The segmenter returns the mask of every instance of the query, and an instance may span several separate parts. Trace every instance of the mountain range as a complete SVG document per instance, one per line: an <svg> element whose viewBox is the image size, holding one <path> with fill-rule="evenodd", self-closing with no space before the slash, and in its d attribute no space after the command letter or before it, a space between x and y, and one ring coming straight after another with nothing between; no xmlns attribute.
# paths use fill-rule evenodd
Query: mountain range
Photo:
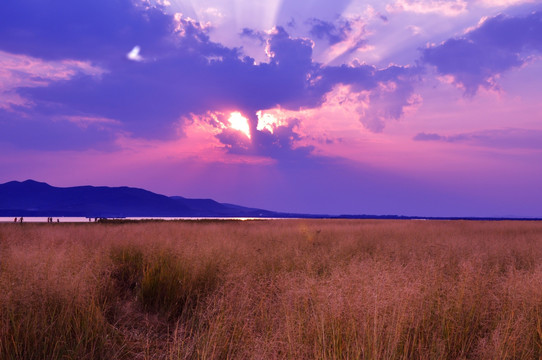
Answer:
<svg viewBox="0 0 542 360"><path fill-rule="evenodd" d="M235 218L239 217L258 218L332 218L355 219L411 219L480 220L542 220L538 218L525 218L511 217L505 218L483 217L428 217L393 215L327 215L284 213L218 202L211 199L191 199L178 196L167 196L154 193L143 189L128 187L83 186L69 187L55 187L45 183L32 180L27 180L22 182L14 181L0 184L0 217L86 217L90 218L163 217L208 217Z"/></svg>
<svg viewBox="0 0 542 360"><path fill-rule="evenodd" d="M178 196L169 197L151 192L143 189L127 187L102 187L88 186L66 187L55 187L45 183L32 180L20 181L12 181L0 185L0 216L63 216L99 218L150 217L293 217L293 215L217 202L211 199L191 199Z"/></svg>

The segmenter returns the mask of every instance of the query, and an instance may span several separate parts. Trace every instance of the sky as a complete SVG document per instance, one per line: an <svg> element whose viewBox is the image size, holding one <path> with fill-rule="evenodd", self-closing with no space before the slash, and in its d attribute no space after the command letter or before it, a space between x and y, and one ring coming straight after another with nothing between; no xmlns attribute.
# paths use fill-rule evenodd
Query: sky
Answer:
<svg viewBox="0 0 542 360"><path fill-rule="evenodd" d="M171 196L202 198L277 211L323 214L356 214L430 216L542 217L542 1L516 0L227 0L4 0L0 2L0 182L31 179L57 186L132 186Z"/></svg>

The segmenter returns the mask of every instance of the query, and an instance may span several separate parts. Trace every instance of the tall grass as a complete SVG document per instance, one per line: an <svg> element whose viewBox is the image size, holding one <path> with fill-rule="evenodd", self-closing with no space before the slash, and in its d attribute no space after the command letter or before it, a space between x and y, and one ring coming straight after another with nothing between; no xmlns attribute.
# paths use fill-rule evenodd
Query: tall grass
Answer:
<svg viewBox="0 0 542 360"><path fill-rule="evenodd" d="M542 222L294 220L277 221L227 222L161 222L108 224L0 224L0 359L413 359L538 359L542 357Z"/></svg>

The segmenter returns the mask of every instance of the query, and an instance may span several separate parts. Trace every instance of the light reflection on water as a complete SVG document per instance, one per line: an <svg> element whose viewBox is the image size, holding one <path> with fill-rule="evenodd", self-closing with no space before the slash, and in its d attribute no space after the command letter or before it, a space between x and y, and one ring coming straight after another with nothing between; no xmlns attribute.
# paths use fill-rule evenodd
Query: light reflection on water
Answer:
<svg viewBox="0 0 542 360"><path fill-rule="evenodd" d="M108 218L108 220L239 220L243 221L248 220L274 220L279 218L265 218L243 217L128 217L124 218ZM96 218L76 217L53 217L53 222L73 223L94 222ZM40 223L47 223L48 217L23 217L23 222ZM15 217L0 217L0 222L14 222ZM21 217L16 217L18 223Z"/></svg>

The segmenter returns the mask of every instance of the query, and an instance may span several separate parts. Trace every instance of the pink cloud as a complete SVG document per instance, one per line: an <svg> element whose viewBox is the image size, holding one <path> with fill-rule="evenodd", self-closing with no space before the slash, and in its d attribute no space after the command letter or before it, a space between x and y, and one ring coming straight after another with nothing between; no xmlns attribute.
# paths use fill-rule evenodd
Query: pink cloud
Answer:
<svg viewBox="0 0 542 360"><path fill-rule="evenodd" d="M52 61L48 61L24 55L18 55L0 51L0 108L9 109L14 105L19 106L28 106L32 104L32 101L17 94L16 89L20 87L42 87L46 86L52 82L62 80L67 80L79 73L82 73L94 76L99 76L104 73L103 69L93 65L89 62L72 60Z"/></svg>
<svg viewBox="0 0 542 360"><path fill-rule="evenodd" d="M532 3L536 1L534 0L478 0L477 3L483 6L490 7L504 7L516 5L526 3Z"/></svg>
<svg viewBox="0 0 542 360"><path fill-rule="evenodd" d="M410 95L407 105L401 106L401 114L394 114L393 111L387 110L396 108L396 98L388 96L396 91L394 82L384 82L377 89L370 91L364 90L355 92L350 85L336 85L325 97L324 103L318 108L296 110L287 110L279 107L260 111L263 116L269 116L275 119L277 123L287 127L292 120L299 121L295 129L301 138L296 142L297 146L314 146L316 154L324 156L339 156L352 158L350 149L354 143L363 144L383 138L370 130L373 122L382 122L401 117L405 114L414 114L422 103L421 95ZM355 160L361 160L358 153Z"/></svg>
<svg viewBox="0 0 542 360"><path fill-rule="evenodd" d="M239 154L229 154L224 144L220 142L217 136L227 129L227 114L220 112L209 112L205 114L192 116L179 122L177 129L177 136L170 140L151 140L131 137L127 134L121 135L115 143L122 149L117 156L121 158L125 156L139 163L149 163L167 161L197 161L203 163L221 162L227 164L239 163L248 164L263 164L273 162L265 157Z"/></svg>
<svg viewBox="0 0 542 360"><path fill-rule="evenodd" d="M461 15L467 12L467 2L464 0L397 0L392 5L387 5L386 10L389 12L411 12L421 14L436 14L451 17Z"/></svg>

